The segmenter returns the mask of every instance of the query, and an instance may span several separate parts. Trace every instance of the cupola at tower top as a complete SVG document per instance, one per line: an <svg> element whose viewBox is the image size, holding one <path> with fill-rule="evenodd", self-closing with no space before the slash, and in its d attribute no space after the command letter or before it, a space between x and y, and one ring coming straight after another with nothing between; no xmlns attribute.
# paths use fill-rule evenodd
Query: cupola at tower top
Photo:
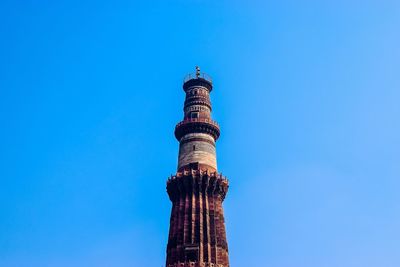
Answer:
<svg viewBox="0 0 400 267"><path fill-rule="evenodd" d="M212 89L213 88L211 76L203 72L201 72L199 66L196 66L196 71L195 73L191 73L186 75L183 81L183 89L186 91L195 86L200 86L208 89L210 93Z"/></svg>

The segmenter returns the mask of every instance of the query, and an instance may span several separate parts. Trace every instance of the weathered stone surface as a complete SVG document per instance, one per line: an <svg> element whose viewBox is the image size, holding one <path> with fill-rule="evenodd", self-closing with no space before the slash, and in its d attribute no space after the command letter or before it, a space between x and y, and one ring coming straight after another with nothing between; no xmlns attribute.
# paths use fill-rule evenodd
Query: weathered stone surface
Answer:
<svg viewBox="0 0 400 267"><path fill-rule="evenodd" d="M180 142L179 153L178 166L178 170L185 166L191 163L197 162L201 164L209 166L216 170L217 169L215 141L210 135L201 133L191 133L193 134L188 134L183 137Z"/></svg>
<svg viewBox="0 0 400 267"><path fill-rule="evenodd" d="M191 170L180 172L170 178L167 183L167 191L173 205L171 214L170 225L170 230L167 248L167 265L192 261L195 262L219 264L222 266L229 266L228 253L222 204L228 190L228 181L225 177L215 172L211 172L191 169Z"/></svg>

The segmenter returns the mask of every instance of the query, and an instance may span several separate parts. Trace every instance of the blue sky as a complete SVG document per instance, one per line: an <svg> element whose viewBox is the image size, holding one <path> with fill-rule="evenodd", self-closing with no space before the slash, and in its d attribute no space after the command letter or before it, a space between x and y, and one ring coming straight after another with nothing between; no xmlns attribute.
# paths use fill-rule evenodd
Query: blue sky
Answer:
<svg viewBox="0 0 400 267"><path fill-rule="evenodd" d="M213 117L220 123L222 133L217 145L219 170L230 179L230 190L224 204L231 266L312 267L400 267L399 247L400 243L400 75L400 1L223 1L180 0L172 1L1 1L0 7L0 122L3 127L0 136L0 267L87 267L164 266L170 207L164 181L176 170L178 145L173 135L174 126L182 117L184 95L181 85L183 76L198 65L214 78Z"/></svg>

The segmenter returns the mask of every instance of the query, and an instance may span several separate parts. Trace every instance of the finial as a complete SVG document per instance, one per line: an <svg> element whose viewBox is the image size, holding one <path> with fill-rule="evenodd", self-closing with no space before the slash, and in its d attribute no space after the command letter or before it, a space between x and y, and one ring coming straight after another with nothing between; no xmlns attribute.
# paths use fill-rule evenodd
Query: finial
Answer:
<svg viewBox="0 0 400 267"><path fill-rule="evenodd" d="M196 68L196 78L199 78L200 74L200 67L198 66L194 67Z"/></svg>

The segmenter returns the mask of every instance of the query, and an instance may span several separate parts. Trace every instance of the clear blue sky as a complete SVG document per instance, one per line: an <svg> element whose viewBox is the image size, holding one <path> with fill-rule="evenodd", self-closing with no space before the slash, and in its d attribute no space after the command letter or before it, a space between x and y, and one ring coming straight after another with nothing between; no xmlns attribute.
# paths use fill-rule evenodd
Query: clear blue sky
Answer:
<svg viewBox="0 0 400 267"><path fill-rule="evenodd" d="M184 96L181 86L183 76L197 65L214 77L215 89L212 94L215 119L220 122L222 133L217 145L219 170L230 179L230 191L224 203L232 267L399 267L400 260L400 1L207 1L198 0L158 1L5 1L0 3L0 183L0 267L140 267L159 267L164 265L170 210L170 203L165 190L165 180L176 171L178 144L173 135L174 126L181 119Z"/></svg>

